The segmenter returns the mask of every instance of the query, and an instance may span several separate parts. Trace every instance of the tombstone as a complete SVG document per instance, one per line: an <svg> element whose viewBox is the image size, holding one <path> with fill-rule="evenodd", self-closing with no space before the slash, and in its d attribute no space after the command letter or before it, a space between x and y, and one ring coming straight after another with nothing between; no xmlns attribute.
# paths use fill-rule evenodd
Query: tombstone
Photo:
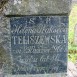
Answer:
<svg viewBox="0 0 77 77"><path fill-rule="evenodd" d="M76 46L77 44L77 26L76 24L74 31L75 31L74 36L74 42Z"/></svg>
<svg viewBox="0 0 77 77"><path fill-rule="evenodd" d="M8 47L9 52L7 51L10 56L11 62L11 67L7 65L4 66L4 69L5 77L65 77L67 73L67 61L68 43L68 19L70 10L71 0L34 0L10 0L4 10L5 15L7 18L8 25L8 29L10 33L8 34L9 42L9 46L6 43L6 47L8 46L9 48ZM10 68L10 71L7 69ZM8 71L10 72L7 72Z"/></svg>

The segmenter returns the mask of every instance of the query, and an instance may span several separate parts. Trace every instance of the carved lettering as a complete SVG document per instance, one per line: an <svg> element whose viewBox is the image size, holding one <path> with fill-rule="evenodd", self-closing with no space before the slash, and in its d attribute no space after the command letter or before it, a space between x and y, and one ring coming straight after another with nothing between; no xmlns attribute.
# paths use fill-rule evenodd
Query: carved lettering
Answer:
<svg viewBox="0 0 77 77"><path fill-rule="evenodd" d="M67 17L65 16L24 16L26 17L15 18L15 21L14 19L10 21L11 27L11 54L12 56L13 66L12 70L13 74L40 74L51 73L66 72L66 66L63 62L67 63L66 62L66 59L67 45L68 42L66 41L68 40L67 37L67 30L68 32L67 22L64 22L64 19L65 21Z"/></svg>

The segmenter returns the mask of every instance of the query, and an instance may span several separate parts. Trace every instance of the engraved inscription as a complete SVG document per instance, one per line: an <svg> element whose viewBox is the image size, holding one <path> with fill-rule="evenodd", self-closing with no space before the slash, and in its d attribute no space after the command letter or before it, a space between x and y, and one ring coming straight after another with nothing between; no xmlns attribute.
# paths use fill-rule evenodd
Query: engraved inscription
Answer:
<svg viewBox="0 0 77 77"><path fill-rule="evenodd" d="M14 17L10 19L11 29L11 52L12 58L13 63L12 74L36 74L53 73L66 72L67 68L67 64L66 66L67 60L67 45L68 41L67 39L68 23L68 17L66 16L25 16L27 17L22 17L14 18Z"/></svg>

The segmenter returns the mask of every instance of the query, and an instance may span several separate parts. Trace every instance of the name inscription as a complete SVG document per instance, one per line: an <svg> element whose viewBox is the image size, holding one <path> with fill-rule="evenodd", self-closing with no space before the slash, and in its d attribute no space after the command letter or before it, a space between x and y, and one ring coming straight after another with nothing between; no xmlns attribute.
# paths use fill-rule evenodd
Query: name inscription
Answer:
<svg viewBox="0 0 77 77"><path fill-rule="evenodd" d="M22 17L12 18L10 19L11 29L11 54L13 63L12 74L38 74L51 73L49 74L53 73L66 72L67 68L67 45L68 41L67 38L68 22L68 17L66 16L25 16L27 17Z"/></svg>

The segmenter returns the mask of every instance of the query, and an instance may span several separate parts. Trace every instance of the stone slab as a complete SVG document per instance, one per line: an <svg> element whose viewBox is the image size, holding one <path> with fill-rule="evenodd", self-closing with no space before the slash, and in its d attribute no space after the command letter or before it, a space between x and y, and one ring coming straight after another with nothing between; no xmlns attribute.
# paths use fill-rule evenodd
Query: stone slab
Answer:
<svg viewBox="0 0 77 77"><path fill-rule="evenodd" d="M10 18L10 26L11 36L10 34L11 38L11 53L12 69L9 71L12 71L11 74L16 75L20 74L21 75L28 74L32 75L31 74L37 75L35 74L45 74L60 73L67 72L67 59L68 43L68 16L27 16L23 17L14 17Z"/></svg>
<svg viewBox="0 0 77 77"><path fill-rule="evenodd" d="M51 14L65 14L70 12L71 8L71 4L72 0L10 0L6 5L4 9L5 16L6 15L33 15L44 14L48 14L46 15Z"/></svg>

